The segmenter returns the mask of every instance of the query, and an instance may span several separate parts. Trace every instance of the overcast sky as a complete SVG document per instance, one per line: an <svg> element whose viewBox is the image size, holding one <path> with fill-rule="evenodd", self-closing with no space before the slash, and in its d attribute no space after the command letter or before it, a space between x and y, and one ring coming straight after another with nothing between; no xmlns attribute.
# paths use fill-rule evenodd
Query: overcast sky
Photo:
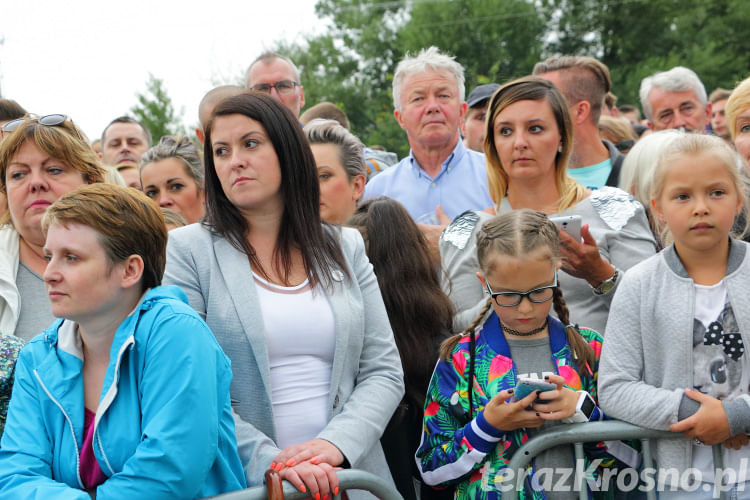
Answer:
<svg viewBox="0 0 750 500"><path fill-rule="evenodd" d="M39 114L62 113L69 115L90 138L98 137L106 124L117 116L127 113L136 102L135 92L144 92L149 72L163 80L177 110L184 108L183 123L192 128L197 122L197 106L203 95L217 83L234 83L255 57L281 39L302 41L303 35L321 31L321 22L314 15L314 0L231 1L227 0L182 1L130 0L120 2L84 0L65 2L50 0L0 0L0 39L4 38L4 44L0 46L0 90L4 98L16 99L26 110Z"/></svg>

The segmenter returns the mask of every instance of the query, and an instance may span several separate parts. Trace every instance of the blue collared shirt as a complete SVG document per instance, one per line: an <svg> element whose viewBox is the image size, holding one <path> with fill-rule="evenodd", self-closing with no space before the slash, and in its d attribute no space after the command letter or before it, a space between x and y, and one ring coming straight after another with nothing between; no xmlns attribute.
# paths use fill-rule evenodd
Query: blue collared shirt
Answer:
<svg viewBox="0 0 750 500"><path fill-rule="evenodd" d="M430 224L438 224L435 212L437 205L441 205L446 214L452 219L467 210L482 210L494 205L489 195L484 154L467 149L459 139L455 148L442 165L441 171L433 178L426 174L413 155L413 151L396 165L383 171L366 184L363 200L384 196L394 199L403 205L415 221Z"/></svg>

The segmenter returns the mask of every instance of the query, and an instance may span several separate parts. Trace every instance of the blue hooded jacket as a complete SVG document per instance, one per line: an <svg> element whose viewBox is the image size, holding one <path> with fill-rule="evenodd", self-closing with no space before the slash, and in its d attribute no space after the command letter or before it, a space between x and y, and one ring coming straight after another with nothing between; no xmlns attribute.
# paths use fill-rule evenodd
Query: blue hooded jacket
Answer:
<svg viewBox="0 0 750 500"><path fill-rule="evenodd" d="M109 478L96 489L97 499L118 498L192 498L209 496L244 488L246 484L237 449L229 390L232 374L230 363L207 326L189 306L184 292L175 286L152 288L116 331L96 415L93 448L100 468ZM57 498L90 500L89 494L83 490L79 467L80 448L84 435L84 397L82 344L75 323L60 319L22 349L16 368L15 381L5 429L0 446L0 495L4 498Z"/></svg>

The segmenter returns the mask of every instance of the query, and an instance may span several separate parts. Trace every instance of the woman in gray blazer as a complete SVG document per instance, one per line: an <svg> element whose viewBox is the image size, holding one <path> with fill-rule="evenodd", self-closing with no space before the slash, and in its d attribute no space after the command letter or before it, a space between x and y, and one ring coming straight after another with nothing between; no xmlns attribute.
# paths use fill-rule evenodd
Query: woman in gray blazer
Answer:
<svg viewBox="0 0 750 500"><path fill-rule="evenodd" d="M319 184L314 159L297 119L280 103L267 95L252 93L230 98L217 106L205 131L206 195L207 208L205 222L171 231L164 282L181 286L195 309L208 323L231 362L234 376L231 391L239 449L249 486L262 483L264 470L272 466L280 470L282 477L317 499L339 491L334 467L355 467L391 478L378 440L404 392L400 360L377 283L358 231L322 224L319 214Z"/></svg>

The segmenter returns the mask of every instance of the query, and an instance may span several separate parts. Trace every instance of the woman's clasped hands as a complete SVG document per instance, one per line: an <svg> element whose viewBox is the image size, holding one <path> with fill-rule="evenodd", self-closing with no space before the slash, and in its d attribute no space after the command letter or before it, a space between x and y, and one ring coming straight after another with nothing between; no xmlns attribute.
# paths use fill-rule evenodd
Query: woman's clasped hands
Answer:
<svg viewBox="0 0 750 500"><path fill-rule="evenodd" d="M344 461L344 457L340 450L330 442L323 439L314 439L309 441L290 446L282 450L274 459L270 467L279 471L281 478L287 480L300 491L307 493L316 500L322 500L339 493L339 486L336 471L341 470L340 466Z"/></svg>

